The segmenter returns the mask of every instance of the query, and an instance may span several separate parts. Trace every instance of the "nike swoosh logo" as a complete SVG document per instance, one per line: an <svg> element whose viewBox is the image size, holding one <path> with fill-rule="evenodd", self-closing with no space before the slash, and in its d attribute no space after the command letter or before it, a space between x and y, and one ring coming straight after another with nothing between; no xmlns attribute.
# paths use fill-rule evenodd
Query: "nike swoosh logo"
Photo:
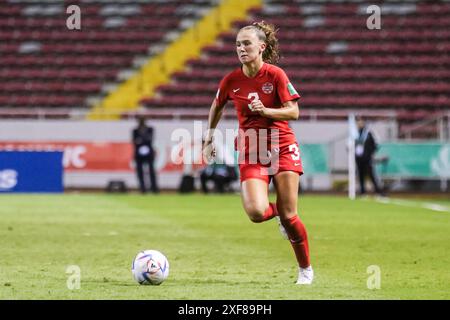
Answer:
<svg viewBox="0 0 450 320"><path fill-rule="evenodd" d="M300 166L302 164L298 163L295 163L294 166Z"/></svg>
<svg viewBox="0 0 450 320"><path fill-rule="evenodd" d="M239 91L241 89L239 88L237 89L233 89L234 94L235 93Z"/></svg>

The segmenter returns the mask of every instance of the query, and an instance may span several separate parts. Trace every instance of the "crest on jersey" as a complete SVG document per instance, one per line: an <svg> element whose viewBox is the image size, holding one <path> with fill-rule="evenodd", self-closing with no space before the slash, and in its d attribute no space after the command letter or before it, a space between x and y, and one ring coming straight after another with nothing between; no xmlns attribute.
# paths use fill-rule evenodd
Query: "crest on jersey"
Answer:
<svg viewBox="0 0 450 320"><path fill-rule="evenodd" d="M263 84L262 89L262 90L265 94L269 94L273 92L273 84L269 82L267 82Z"/></svg>

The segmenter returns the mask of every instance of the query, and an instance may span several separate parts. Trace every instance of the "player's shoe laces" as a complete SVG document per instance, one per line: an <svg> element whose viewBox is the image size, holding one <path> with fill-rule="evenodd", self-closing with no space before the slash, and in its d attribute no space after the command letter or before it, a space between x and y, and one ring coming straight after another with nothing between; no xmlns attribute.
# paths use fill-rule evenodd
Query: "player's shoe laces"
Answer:
<svg viewBox="0 0 450 320"><path fill-rule="evenodd" d="M314 273L312 267L310 266L306 268L299 268L298 280L297 280L296 284L305 285L310 285L312 282L314 277Z"/></svg>
<svg viewBox="0 0 450 320"><path fill-rule="evenodd" d="M282 236L285 240L288 240L288 236L286 231L283 225L282 224L279 216L276 216L276 217L278 224L280 232Z"/></svg>

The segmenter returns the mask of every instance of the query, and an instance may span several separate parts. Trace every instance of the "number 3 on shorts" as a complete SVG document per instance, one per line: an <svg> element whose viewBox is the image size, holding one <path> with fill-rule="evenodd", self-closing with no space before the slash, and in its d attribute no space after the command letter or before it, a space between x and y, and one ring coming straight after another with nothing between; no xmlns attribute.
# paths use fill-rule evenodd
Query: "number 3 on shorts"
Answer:
<svg viewBox="0 0 450 320"><path fill-rule="evenodd" d="M292 144L290 145L289 146L289 152L292 152L293 154L291 156L294 161L296 161L300 160L300 154L299 149L297 145L298 144Z"/></svg>

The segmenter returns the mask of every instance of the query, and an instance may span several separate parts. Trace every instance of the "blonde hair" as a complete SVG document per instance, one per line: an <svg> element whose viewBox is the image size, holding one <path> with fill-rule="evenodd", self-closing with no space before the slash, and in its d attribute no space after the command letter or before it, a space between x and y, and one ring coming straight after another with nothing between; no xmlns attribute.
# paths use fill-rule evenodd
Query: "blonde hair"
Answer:
<svg viewBox="0 0 450 320"><path fill-rule="evenodd" d="M266 44L266 48L262 55L263 61L271 64L275 64L280 60L280 55L278 43L278 39L276 37L277 28L276 30L274 25L265 23L263 20L259 22L255 22L251 25L245 26L240 30L254 30L258 38Z"/></svg>

